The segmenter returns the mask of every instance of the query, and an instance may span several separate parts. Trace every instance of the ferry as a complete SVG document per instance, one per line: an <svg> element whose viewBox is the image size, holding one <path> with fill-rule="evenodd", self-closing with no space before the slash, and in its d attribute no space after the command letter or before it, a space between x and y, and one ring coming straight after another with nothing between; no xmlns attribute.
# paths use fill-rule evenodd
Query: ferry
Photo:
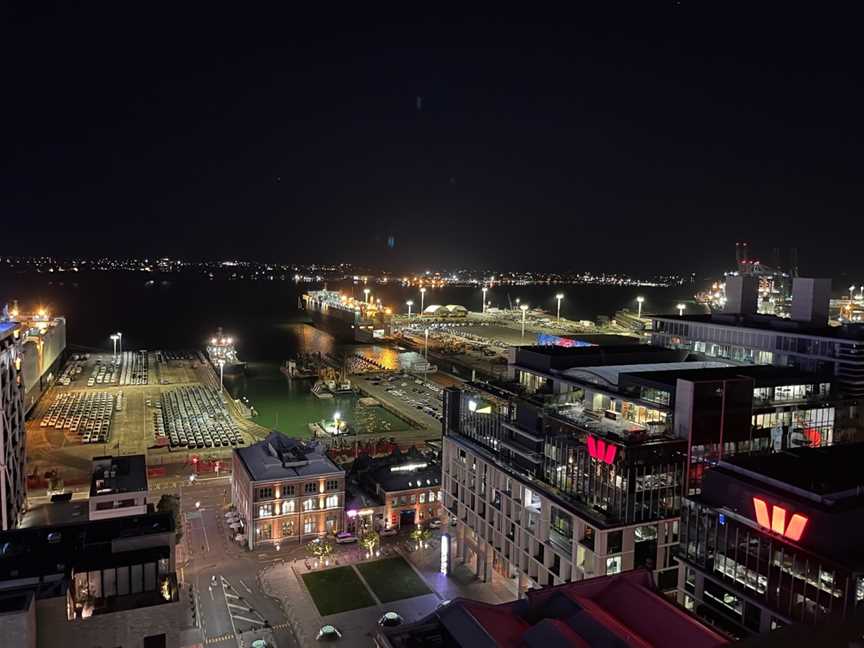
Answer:
<svg viewBox="0 0 864 648"><path fill-rule="evenodd" d="M338 338L347 341L366 343L389 336L391 332L392 310L382 306L379 301L373 300L367 296L367 300L355 299L338 292L324 289L305 293L302 297L302 307L308 312L315 323Z"/></svg>
<svg viewBox="0 0 864 648"><path fill-rule="evenodd" d="M220 361L224 362L222 370L225 375L232 375L241 374L245 371L246 363L240 360L237 354L232 337L224 335L221 328L219 328L216 335L210 339L206 347L207 356L211 362L218 371Z"/></svg>

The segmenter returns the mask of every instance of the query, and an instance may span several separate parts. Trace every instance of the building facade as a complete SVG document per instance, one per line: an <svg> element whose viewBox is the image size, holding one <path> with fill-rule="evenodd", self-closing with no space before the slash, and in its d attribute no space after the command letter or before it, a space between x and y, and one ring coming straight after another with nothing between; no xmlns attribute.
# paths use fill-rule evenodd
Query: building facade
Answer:
<svg viewBox="0 0 864 648"><path fill-rule="evenodd" d="M145 455L127 455L120 457L94 457L89 500L89 519L94 520L133 515L144 515L147 511L148 485L146 459Z"/></svg>
<svg viewBox="0 0 864 648"><path fill-rule="evenodd" d="M32 648L119 646L126 648L163 648L180 645L180 630L186 622L189 602L180 600L175 561L175 529L171 514L154 513L145 515L29 528L0 533L0 629L1 643Z"/></svg>
<svg viewBox="0 0 864 648"><path fill-rule="evenodd" d="M770 455L739 456L725 461L705 473L700 494L687 497L682 511L680 547L676 550L682 566L678 588L679 599L687 608L735 636L766 632L788 624L815 624L864 612L864 561L860 550L864 543L864 497L860 489L864 444L848 444L826 448L801 448Z"/></svg>
<svg viewBox="0 0 864 648"><path fill-rule="evenodd" d="M26 505L26 479L25 474L26 452L26 434L24 422L23 381L21 370L21 333L19 325L0 316L0 530L8 530L17 526Z"/></svg>
<svg viewBox="0 0 864 648"><path fill-rule="evenodd" d="M247 546L251 551L256 545L299 542L339 532L343 528L345 493L345 473L316 446L304 444L273 431L265 440L233 451L232 501L238 512L245 529Z"/></svg>
<svg viewBox="0 0 864 648"><path fill-rule="evenodd" d="M516 596L530 589L645 567L654 572L661 587L672 590L677 580L677 566L670 555L678 540L678 519L685 476L686 442L667 435L649 437L618 435L616 426L582 424L544 411L526 400L501 400L487 393L470 393L452 388L445 391L445 426L442 479L444 506L456 518L455 557L472 565L479 579L500 578Z"/></svg>

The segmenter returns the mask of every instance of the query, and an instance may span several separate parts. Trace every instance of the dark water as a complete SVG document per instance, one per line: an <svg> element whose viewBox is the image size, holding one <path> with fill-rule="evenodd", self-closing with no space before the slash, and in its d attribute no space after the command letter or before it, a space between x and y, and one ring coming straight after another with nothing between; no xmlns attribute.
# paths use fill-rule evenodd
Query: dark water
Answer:
<svg viewBox="0 0 864 648"><path fill-rule="evenodd" d="M0 303L17 298L22 308L30 310L42 306L67 318L67 344L83 349L110 351L110 333L122 330L124 348L168 349L201 348L219 327L236 339L239 356L249 364L246 377L226 378L226 385L236 397L247 397L259 413L258 422L298 437L308 434L307 422L331 418L336 411L362 432L385 434L406 428L406 424L380 408L360 408L354 399L320 400L308 393L309 383L288 381L279 371L279 364L301 352L331 352L337 345L332 337L304 323L307 319L298 306L298 298L305 290L322 287L285 281L237 282L131 274L113 275L101 273L82 275L0 275ZM487 294L487 300L500 307L507 307L508 297L555 312L555 293L563 292L562 316L575 319L593 319L598 315L610 315L625 305L635 309L636 295L645 296L644 312L673 312L677 302L689 300L693 289L648 289L584 286L493 287ZM482 293L475 288L428 289L425 304L461 304L472 310L480 310ZM405 300L414 299L414 312L420 308L420 295L416 288L370 284L373 296L406 313ZM328 287L361 296L363 285L347 283Z"/></svg>

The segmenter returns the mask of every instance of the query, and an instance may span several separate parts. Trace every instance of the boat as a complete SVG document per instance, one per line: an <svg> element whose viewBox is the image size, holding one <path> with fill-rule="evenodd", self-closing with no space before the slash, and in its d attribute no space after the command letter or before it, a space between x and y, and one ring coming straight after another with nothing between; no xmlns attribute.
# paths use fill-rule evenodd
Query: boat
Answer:
<svg viewBox="0 0 864 648"><path fill-rule="evenodd" d="M341 340L366 343L389 336L391 332L392 310L384 307L378 301L366 301L349 297L338 292L324 289L305 293L302 297L303 306L315 323Z"/></svg>
<svg viewBox="0 0 864 648"><path fill-rule="evenodd" d="M317 368L300 365L297 360L287 360L280 368L280 370L284 375L290 379L310 379L318 377L318 372Z"/></svg>
<svg viewBox="0 0 864 648"><path fill-rule="evenodd" d="M221 328L219 328L216 335L210 339L206 347L207 356L217 371L221 370L224 375L235 375L245 373L246 363L240 360L235 350L233 338L229 336L225 336Z"/></svg>
<svg viewBox="0 0 864 648"><path fill-rule="evenodd" d="M309 423L308 428L315 438L342 436L351 434L352 430L349 424L345 421L340 419L334 420L323 420Z"/></svg>

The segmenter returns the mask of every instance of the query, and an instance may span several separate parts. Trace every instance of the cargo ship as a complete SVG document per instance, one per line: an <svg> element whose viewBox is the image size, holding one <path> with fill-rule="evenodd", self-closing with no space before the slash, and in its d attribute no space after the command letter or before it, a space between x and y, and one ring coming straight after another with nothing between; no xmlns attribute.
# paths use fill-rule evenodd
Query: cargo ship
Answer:
<svg viewBox="0 0 864 648"><path fill-rule="evenodd" d="M221 328L219 328L215 337L211 338L206 347L207 356L215 368L219 369L220 361L224 363L222 369L224 375L234 375L241 374L245 371L246 363L240 360L237 354L232 337L224 335Z"/></svg>
<svg viewBox="0 0 864 648"><path fill-rule="evenodd" d="M324 289L316 291L310 291L302 296L303 306L317 326L330 333L339 340L350 342L370 343L378 339L388 337L391 331L392 311L382 306L379 301L354 299L338 292Z"/></svg>

